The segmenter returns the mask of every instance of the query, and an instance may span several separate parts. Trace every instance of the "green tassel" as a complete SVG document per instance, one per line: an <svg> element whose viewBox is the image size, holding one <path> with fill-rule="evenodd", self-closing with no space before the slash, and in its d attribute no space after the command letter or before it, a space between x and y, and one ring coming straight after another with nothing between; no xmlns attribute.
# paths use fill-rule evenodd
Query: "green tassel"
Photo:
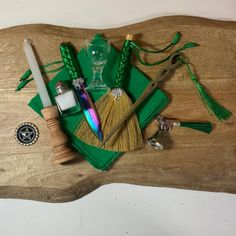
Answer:
<svg viewBox="0 0 236 236"><path fill-rule="evenodd" d="M22 81L26 80L30 77L32 73L30 69L29 69L26 71L25 72L20 79L20 81Z"/></svg>
<svg viewBox="0 0 236 236"><path fill-rule="evenodd" d="M196 86L198 90L205 105L206 105L210 112L212 112L220 121L225 120L226 120L231 117L232 113L221 105L209 95L200 83L199 82Z"/></svg>
<svg viewBox="0 0 236 236"><path fill-rule="evenodd" d="M179 42L181 38L181 33L179 32L177 32L172 40L172 44L175 45L178 43L179 43Z"/></svg>
<svg viewBox="0 0 236 236"><path fill-rule="evenodd" d="M33 80L33 78L28 79L22 80L15 90L15 91L19 91L26 86L29 82Z"/></svg>
<svg viewBox="0 0 236 236"><path fill-rule="evenodd" d="M200 45L194 42L188 42L190 43L186 43L184 46L184 48L192 48L200 46Z"/></svg>
<svg viewBox="0 0 236 236"><path fill-rule="evenodd" d="M184 127L193 129L206 133L210 134L213 128L213 126L211 122L180 122L180 127Z"/></svg>
<svg viewBox="0 0 236 236"><path fill-rule="evenodd" d="M221 105L212 97L208 94L202 84L198 81L196 76L193 72L188 63L184 58L179 58L180 63L185 65L189 75L194 84L198 91L201 97L203 102L209 111L209 112L214 114L220 121L225 120L226 120L231 117L232 113Z"/></svg>

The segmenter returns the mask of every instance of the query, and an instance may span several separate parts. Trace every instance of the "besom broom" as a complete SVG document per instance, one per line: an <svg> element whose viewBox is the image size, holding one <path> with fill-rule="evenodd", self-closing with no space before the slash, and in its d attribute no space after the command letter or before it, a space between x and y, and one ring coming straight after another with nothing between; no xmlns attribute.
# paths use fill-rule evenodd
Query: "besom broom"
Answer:
<svg viewBox="0 0 236 236"><path fill-rule="evenodd" d="M132 102L131 100L123 89L124 80L128 77L129 70L130 66L129 62L131 57L132 49L130 44L132 39L132 35L127 35L124 43L122 47L120 59L114 87L108 92L99 99L95 104L96 108L101 120L104 138L114 126L132 106ZM120 129L106 143L102 148L109 150L122 152L131 151L143 147L143 140L141 131L137 117L134 112L130 118L126 120ZM96 146L101 146L101 142L95 137L89 128L85 120L83 120L75 133L82 141L88 144Z"/></svg>

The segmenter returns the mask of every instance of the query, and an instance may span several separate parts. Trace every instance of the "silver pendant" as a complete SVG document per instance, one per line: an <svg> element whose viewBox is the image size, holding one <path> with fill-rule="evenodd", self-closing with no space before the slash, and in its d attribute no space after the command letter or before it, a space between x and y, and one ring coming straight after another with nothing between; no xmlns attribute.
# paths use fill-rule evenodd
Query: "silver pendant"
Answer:
<svg viewBox="0 0 236 236"><path fill-rule="evenodd" d="M156 120L159 122L159 126L158 124L159 129L153 136L147 139L147 143L153 148L157 150L161 150L166 149L166 148L171 146L172 144L172 142L169 134L173 127L173 122L164 118L163 116L159 115L157 115L155 119Z"/></svg>
<svg viewBox="0 0 236 236"><path fill-rule="evenodd" d="M161 130L158 130L152 137L147 139L147 143L153 148L157 150L163 150L164 148L163 141L163 137L165 134L165 132Z"/></svg>

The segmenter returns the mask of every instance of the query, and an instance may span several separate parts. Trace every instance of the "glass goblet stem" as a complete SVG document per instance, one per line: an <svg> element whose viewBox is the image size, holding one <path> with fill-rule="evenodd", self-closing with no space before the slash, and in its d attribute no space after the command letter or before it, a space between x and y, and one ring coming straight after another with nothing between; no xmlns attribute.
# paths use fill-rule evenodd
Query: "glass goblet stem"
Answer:
<svg viewBox="0 0 236 236"><path fill-rule="evenodd" d="M104 67L104 65L94 65L93 68L93 76L92 80L95 81L103 82L103 78L102 75Z"/></svg>

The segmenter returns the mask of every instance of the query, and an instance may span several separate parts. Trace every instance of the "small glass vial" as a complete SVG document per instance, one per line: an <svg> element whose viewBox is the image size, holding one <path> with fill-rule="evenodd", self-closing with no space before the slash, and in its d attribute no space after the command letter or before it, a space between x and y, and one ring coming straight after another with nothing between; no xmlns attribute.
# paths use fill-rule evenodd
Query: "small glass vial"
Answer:
<svg viewBox="0 0 236 236"><path fill-rule="evenodd" d="M57 92L57 94L59 95L55 96L55 100L58 107L58 109L62 116L63 115L69 114L73 114L76 112L81 110L79 105L75 94L73 90L68 88L68 87L64 82L60 81L59 80L56 84L55 88Z"/></svg>

